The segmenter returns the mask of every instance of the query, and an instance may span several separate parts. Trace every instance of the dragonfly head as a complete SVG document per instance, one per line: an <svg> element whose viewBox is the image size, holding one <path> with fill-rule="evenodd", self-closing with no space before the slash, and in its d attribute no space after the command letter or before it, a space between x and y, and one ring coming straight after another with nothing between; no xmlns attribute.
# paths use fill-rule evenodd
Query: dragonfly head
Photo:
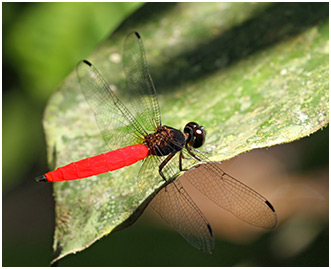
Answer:
<svg viewBox="0 0 331 269"><path fill-rule="evenodd" d="M189 122L189 123L185 125L184 132L186 139L186 144L188 144L194 148L198 148L202 146L204 144L206 133L203 126L199 126L197 123L193 122Z"/></svg>

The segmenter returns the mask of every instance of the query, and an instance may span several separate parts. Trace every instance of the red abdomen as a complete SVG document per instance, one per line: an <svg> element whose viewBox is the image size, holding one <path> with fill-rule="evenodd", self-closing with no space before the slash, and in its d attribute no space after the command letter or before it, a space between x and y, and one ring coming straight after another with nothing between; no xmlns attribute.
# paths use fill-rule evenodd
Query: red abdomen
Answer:
<svg viewBox="0 0 331 269"><path fill-rule="evenodd" d="M149 151L145 144L138 144L137 145L133 145L88 158L60 167L53 171L49 172L45 174L47 181L52 182L56 182L74 180L89 177L95 175L101 174L109 171L113 171L124 167L129 166L145 158L149 155Z"/></svg>

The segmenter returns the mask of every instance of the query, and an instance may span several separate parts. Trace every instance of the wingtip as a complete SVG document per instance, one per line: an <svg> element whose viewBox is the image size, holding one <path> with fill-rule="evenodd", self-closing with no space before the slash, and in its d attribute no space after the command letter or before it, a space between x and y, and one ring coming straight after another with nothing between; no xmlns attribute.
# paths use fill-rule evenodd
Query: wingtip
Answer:
<svg viewBox="0 0 331 269"><path fill-rule="evenodd" d="M89 66L93 66L92 65L89 61L85 60L82 61Z"/></svg>
<svg viewBox="0 0 331 269"><path fill-rule="evenodd" d="M141 37L138 32L135 32L135 35L138 36L136 37L140 39Z"/></svg>
<svg viewBox="0 0 331 269"><path fill-rule="evenodd" d="M267 200L265 202L270 209L274 212L275 212L275 210L271 203Z"/></svg>
<svg viewBox="0 0 331 269"><path fill-rule="evenodd" d="M208 224L207 223L207 227L211 237L213 237L213 232L211 226Z"/></svg>
<svg viewBox="0 0 331 269"><path fill-rule="evenodd" d="M207 224L207 227L211 238L209 239L212 239L208 242L210 242L209 246L204 252L208 254L212 254L214 249L214 238L212 229L210 225L211 224Z"/></svg>

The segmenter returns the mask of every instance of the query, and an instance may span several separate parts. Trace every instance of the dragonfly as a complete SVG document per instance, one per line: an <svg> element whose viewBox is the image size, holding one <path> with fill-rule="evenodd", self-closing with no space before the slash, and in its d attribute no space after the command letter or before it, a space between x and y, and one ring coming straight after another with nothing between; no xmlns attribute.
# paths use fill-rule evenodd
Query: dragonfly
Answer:
<svg viewBox="0 0 331 269"><path fill-rule="evenodd" d="M203 252L212 253L214 246L214 237L212 229L207 219L181 183L178 173L183 173L189 182L209 199L246 223L267 229L274 229L277 224L277 214L271 203L261 195L238 180L223 171L220 167L220 163L209 161L204 152L197 149L204 145L206 138L206 131L204 127L193 121L187 123L182 131L162 124L160 110L155 88L149 70L142 39L138 32L132 32L127 37L124 44L123 62L126 79L126 88L122 91L115 92L94 65L85 59L77 64L77 74L81 88L86 100L94 114L96 121L105 143L108 147L107 152L65 165L36 178L36 182L55 182L68 181L85 178L115 170L143 161L137 176L139 181L152 182L151 179L165 182L162 186L153 196L149 204L157 213L192 245ZM124 104L121 100L128 99Z"/></svg>

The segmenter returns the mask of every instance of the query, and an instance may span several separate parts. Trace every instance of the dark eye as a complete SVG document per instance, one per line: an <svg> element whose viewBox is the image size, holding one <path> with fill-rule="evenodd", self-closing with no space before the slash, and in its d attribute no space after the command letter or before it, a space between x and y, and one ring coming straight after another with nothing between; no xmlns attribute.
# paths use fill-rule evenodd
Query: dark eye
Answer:
<svg viewBox="0 0 331 269"><path fill-rule="evenodd" d="M199 126L198 124L194 122L191 122L187 124L184 129L184 133L188 135L187 138L186 143L195 148L199 148L200 147L204 144L206 133L203 126Z"/></svg>

